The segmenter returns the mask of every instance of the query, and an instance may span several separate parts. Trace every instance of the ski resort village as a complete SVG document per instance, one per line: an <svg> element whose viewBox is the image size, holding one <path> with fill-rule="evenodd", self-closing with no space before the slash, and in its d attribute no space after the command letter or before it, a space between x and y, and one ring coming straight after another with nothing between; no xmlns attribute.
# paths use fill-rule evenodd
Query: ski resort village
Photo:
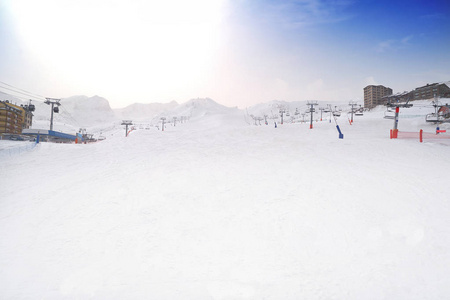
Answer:
<svg viewBox="0 0 450 300"><path fill-rule="evenodd" d="M98 96L76 96L62 99L39 98L29 101L29 94L12 86L7 87L23 97L0 93L0 176L1 180L0 215L0 299L402 299L447 299L450 294L450 199L449 191L450 147L449 82L425 85L410 92L396 93L386 86L371 85L364 87L364 101L273 101L242 108L223 106L210 98L198 98L183 102L133 104L121 109L111 109L108 100Z"/></svg>

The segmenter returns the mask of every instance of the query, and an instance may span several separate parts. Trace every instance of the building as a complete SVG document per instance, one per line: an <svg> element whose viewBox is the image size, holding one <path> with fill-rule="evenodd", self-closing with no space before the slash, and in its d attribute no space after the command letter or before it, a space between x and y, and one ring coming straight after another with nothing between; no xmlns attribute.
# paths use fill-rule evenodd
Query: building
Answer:
<svg viewBox="0 0 450 300"><path fill-rule="evenodd" d="M30 103L26 105L22 105L19 107L23 108L24 112L25 112L24 117L24 122L22 127L23 129L27 129L31 127L32 125L33 112L35 111L35 105L31 104L31 100Z"/></svg>
<svg viewBox="0 0 450 300"><path fill-rule="evenodd" d="M10 103L7 99L6 101L0 101L0 134L6 133L7 134L21 134L24 125L26 113L24 108Z"/></svg>
<svg viewBox="0 0 450 300"><path fill-rule="evenodd" d="M445 98L450 98L450 80L449 82L439 83L428 84L424 86L416 88L412 93L413 93L413 100L432 99L436 96L436 97Z"/></svg>
<svg viewBox="0 0 450 300"><path fill-rule="evenodd" d="M391 88L385 87L381 85L369 85L364 88L364 107L369 109L375 107L375 106L384 104L382 98L385 96L392 95L393 91Z"/></svg>

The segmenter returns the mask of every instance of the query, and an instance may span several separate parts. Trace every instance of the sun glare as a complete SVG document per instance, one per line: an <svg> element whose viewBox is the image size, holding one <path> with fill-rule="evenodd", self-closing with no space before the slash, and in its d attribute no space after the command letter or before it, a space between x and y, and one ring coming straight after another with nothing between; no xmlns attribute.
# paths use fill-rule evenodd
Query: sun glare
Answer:
<svg viewBox="0 0 450 300"><path fill-rule="evenodd" d="M211 68L211 64L220 42L220 25L224 15L224 0L199 0L187 1L179 0L157 1L121 1L91 0L87 1L55 0L14 0L9 4L16 21L16 25L27 50L33 57L50 70L55 70L72 78L84 78L89 82L95 82L99 90L103 86L118 89L126 82L134 82L137 86L146 83L156 87L160 90L169 89L183 89L195 83Z"/></svg>

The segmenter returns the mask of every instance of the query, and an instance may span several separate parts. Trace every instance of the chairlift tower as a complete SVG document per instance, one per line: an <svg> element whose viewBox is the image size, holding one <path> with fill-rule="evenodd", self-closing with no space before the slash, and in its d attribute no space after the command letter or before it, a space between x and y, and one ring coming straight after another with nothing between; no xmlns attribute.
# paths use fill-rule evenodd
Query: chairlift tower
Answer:
<svg viewBox="0 0 450 300"><path fill-rule="evenodd" d="M308 101L307 104L308 105L310 106L310 110L309 111L311 115L310 122L310 129L313 129L313 115L315 111L315 110L314 106L319 104L318 103L317 101Z"/></svg>
<svg viewBox="0 0 450 300"><path fill-rule="evenodd" d="M351 122L350 124L354 123L353 122L354 106L358 105L357 104L356 102L352 101L350 101L349 104L350 107L351 105Z"/></svg>
<svg viewBox="0 0 450 300"><path fill-rule="evenodd" d="M126 128L125 137L129 136L128 135L128 127L129 125L133 125L131 120L123 120L121 124L121 125L125 125L126 126L125 130Z"/></svg>
<svg viewBox="0 0 450 300"><path fill-rule="evenodd" d="M332 109L331 104L327 104L327 110L329 110L330 116L329 123L333 122L331 120L331 119L333 115L333 113Z"/></svg>
<svg viewBox="0 0 450 300"><path fill-rule="evenodd" d="M279 112L281 116L281 124L283 124L283 114L285 113L285 109L280 109Z"/></svg>
<svg viewBox="0 0 450 300"><path fill-rule="evenodd" d="M318 109L322 112L321 113L320 121L322 121L322 114L325 109L326 108L321 107Z"/></svg>
<svg viewBox="0 0 450 300"><path fill-rule="evenodd" d="M162 131L164 131L164 126L166 118L164 117L159 118L161 119L162 123Z"/></svg>
<svg viewBox="0 0 450 300"><path fill-rule="evenodd" d="M50 131L53 131L53 114L55 113L59 113L59 106L62 104L58 103L62 100L60 99L50 98L46 98L45 104L51 105L51 112L50 127ZM56 107L53 106L57 105L56 106Z"/></svg>
<svg viewBox="0 0 450 300"><path fill-rule="evenodd" d="M174 127L176 126L176 122L177 118L176 116L173 117Z"/></svg>
<svg viewBox="0 0 450 300"><path fill-rule="evenodd" d="M398 131L398 127L399 111L400 107L405 108L409 108L413 106L413 104L409 104L410 99L408 98L409 99L405 102L407 103L388 103L387 106L390 107L395 107L394 127L394 128L392 132L392 136L393 138L397 138Z"/></svg>
<svg viewBox="0 0 450 300"><path fill-rule="evenodd" d="M259 121L259 126L261 126L261 121L264 119L261 117L257 117L258 123Z"/></svg>

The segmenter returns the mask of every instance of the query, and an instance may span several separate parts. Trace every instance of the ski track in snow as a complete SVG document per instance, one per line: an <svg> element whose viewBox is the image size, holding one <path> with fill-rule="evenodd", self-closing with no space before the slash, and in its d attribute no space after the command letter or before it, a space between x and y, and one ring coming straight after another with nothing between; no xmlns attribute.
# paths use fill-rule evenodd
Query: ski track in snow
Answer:
<svg viewBox="0 0 450 300"><path fill-rule="evenodd" d="M201 120L167 127L164 133L155 129L133 131L126 139L121 128L105 132L106 141L86 145L40 144L33 150L19 155L1 158L2 196L0 202L0 298L5 299L443 299L450 294L450 243L448 191L449 144L446 140L421 143L415 140L389 140L389 133L392 123L375 112L356 119L351 127L342 116L338 119L345 138L339 141L335 123L315 122L313 131L305 124L247 126L241 116L206 116ZM424 126L415 119L404 118L399 122L404 127Z"/></svg>

